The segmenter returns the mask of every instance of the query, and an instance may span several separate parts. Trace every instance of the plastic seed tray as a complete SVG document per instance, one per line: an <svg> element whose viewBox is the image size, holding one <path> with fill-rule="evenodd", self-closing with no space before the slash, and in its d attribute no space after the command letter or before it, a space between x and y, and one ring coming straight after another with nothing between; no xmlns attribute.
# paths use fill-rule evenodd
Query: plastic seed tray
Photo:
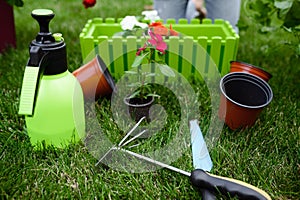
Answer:
<svg viewBox="0 0 300 200"><path fill-rule="evenodd" d="M165 27L169 27L171 23L174 30L180 33L180 36L171 36L164 39L168 45L167 52L165 56L165 60L168 65L182 74L186 77L199 73L202 75L209 74L213 67L217 67L222 76L229 72L231 60L235 60L238 49L239 35L237 35L229 22L219 19L215 20L213 24L210 19L204 19L201 24L197 19L191 20L189 24L186 19L180 19L177 24L173 18L166 21ZM137 49L143 45L145 41L144 37L128 36L125 38L121 36L116 36L115 34L122 31L120 24L121 19L108 18L104 19L100 18L89 19L80 34L80 42L83 62L86 63L95 57L96 53L100 55L114 77L118 78L123 75L125 71L129 69L134 60Z"/></svg>

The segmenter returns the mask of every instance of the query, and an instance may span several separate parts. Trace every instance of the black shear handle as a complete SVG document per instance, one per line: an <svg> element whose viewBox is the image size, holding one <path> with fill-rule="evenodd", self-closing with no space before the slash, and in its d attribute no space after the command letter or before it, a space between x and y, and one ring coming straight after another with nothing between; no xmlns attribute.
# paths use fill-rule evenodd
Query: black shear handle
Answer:
<svg viewBox="0 0 300 200"><path fill-rule="evenodd" d="M192 185L202 192L203 196L203 199L211 199L213 198L212 194L204 191L207 190L215 194L222 194L228 197L236 197L242 200L271 200L270 196L264 191L254 186L241 181L229 178L213 175L210 174L201 169L197 169L191 172L191 179ZM207 196L208 198L204 197Z"/></svg>

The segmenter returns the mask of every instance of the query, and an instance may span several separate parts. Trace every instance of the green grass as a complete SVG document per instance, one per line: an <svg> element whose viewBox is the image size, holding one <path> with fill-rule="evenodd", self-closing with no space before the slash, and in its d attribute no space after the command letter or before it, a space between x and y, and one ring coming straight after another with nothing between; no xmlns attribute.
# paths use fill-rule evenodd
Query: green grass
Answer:
<svg viewBox="0 0 300 200"><path fill-rule="evenodd" d="M24 69L28 58L28 45L37 33L37 23L31 18L30 13L33 9L42 7L53 9L56 15L51 24L51 32L62 32L67 45L68 61L70 71L77 69L82 63L78 36L87 20L94 17L122 17L126 15L138 15L143 9L143 5L150 1L116 1L98 1L95 7L91 9L84 9L80 1L56 1L26 0L23 8L15 8L15 18L17 37L17 48L8 50L0 56L0 90L0 195L1 199L95 199L198 199L199 195L191 185L188 178L180 174L164 169L149 173L136 174L115 170L102 166L94 167L97 160L91 155L83 144L74 144L63 150L49 148L43 151L34 151L27 136L24 117L17 115L20 91ZM284 42L291 39L289 35L279 30L263 35L258 33L258 28L249 17L242 13L241 20L249 24L248 29L240 32L241 39L238 54L238 59L264 68L273 75L270 84L274 93L274 98L272 102L262 113L254 126L245 130L231 131L225 126L216 146L210 151L214 165L212 173L242 180L263 189L270 194L273 199L300 199L300 151L299 100L300 96L299 81L300 71L299 60L294 53ZM99 99L99 121L103 127L117 143L124 134L112 123L108 100ZM190 150L171 164L185 170L192 170ZM206 92L200 84L194 84L203 93L199 92L199 99L206 102L209 97L205 96ZM168 120L171 130L176 130L176 122L171 122L175 117ZM209 114L210 108L204 103L201 108ZM166 127L163 134L171 134ZM166 141L155 141L157 145ZM111 133L119 133L123 135L115 135Z"/></svg>

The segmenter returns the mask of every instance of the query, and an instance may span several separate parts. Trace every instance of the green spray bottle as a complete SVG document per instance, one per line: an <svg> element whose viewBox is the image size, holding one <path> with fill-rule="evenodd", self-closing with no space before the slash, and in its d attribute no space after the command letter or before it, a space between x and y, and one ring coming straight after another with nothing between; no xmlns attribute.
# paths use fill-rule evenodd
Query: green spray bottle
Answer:
<svg viewBox="0 0 300 200"><path fill-rule="evenodd" d="M30 57L24 73L20 99L19 114L25 115L26 127L31 143L35 146L43 143L47 146L52 145L56 147L65 147L71 142L78 142L85 134L85 125L84 102L83 93L80 85L76 78L68 71L67 64L66 44L65 44L61 34L52 34L49 30L49 24L54 15L53 10L43 9L32 10L31 16L38 21L40 27L40 31L34 40L31 42L29 47Z"/></svg>

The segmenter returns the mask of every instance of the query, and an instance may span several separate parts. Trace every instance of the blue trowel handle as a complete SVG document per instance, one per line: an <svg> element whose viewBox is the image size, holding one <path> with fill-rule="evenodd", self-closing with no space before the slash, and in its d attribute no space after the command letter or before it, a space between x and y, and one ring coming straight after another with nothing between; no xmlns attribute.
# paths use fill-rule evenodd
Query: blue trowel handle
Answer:
<svg viewBox="0 0 300 200"><path fill-rule="evenodd" d="M226 196L231 197L236 197L243 200L249 199L254 200L271 200L270 196L264 191L256 187L241 181L225 177L218 176L210 174L200 169L197 169L191 172L191 179L192 185L198 189L199 191L203 190L207 190L215 194L219 194L220 193Z"/></svg>

